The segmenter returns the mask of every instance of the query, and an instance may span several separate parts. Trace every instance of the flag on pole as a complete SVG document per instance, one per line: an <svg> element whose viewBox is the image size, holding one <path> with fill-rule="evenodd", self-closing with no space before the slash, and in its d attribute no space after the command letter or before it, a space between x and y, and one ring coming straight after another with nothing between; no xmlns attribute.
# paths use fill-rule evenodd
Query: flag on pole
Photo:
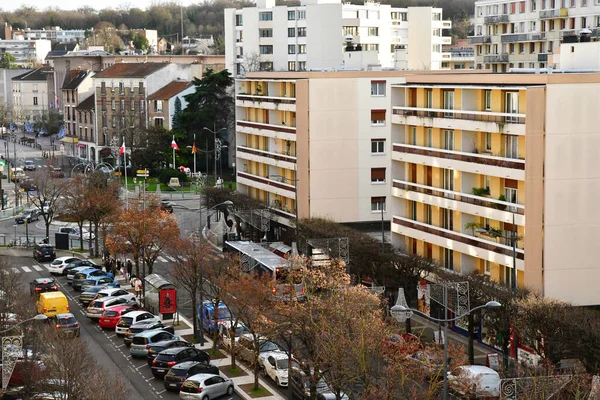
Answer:
<svg viewBox="0 0 600 400"><path fill-rule="evenodd" d="M175 140L173 135L173 139L171 144L171 148L175 150L179 150L179 148Z"/></svg>
<svg viewBox="0 0 600 400"><path fill-rule="evenodd" d="M197 150L195 140L192 147L192 154L196 154Z"/></svg>
<svg viewBox="0 0 600 400"><path fill-rule="evenodd" d="M119 156L126 152L125 144L125 140L123 140L123 143L119 150Z"/></svg>

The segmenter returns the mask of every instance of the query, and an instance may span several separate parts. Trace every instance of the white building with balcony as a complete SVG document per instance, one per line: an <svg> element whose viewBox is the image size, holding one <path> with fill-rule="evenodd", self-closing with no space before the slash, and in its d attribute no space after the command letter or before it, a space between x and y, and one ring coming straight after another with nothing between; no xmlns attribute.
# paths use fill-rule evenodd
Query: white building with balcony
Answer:
<svg viewBox="0 0 600 400"><path fill-rule="evenodd" d="M364 5L342 4L341 0L303 0L300 6L276 6L274 0L259 0L256 7L225 10L225 29L226 67L237 75L258 71L301 71L335 69L345 66L345 50L350 43L353 51L377 52L376 64L372 66L373 57L365 57L366 65L362 65L363 70L369 67L405 69L440 69L442 59L442 45L450 44L451 38L443 35L443 30L451 29L451 21L442 21L442 9L429 7L399 8L368 1ZM357 64L352 62L352 69Z"/></svg>
<svg viewBox="0 0 600 400"><path fill-rule="evenodd" d="M17 66L32 67L44 63L45 57L51 50L51 40L0 40L0 59L4 53L10 53L15 57Z"/></svg>
<svg viewBox="0 0 600 400"><path fill-rule="evenodd" d="M54 26L49 29L36 29L26 28L23 32L24 40L36 40L45 39L60 43L75 42L81 41L85 39L85 29L63 30L58 26Z"/></svg>

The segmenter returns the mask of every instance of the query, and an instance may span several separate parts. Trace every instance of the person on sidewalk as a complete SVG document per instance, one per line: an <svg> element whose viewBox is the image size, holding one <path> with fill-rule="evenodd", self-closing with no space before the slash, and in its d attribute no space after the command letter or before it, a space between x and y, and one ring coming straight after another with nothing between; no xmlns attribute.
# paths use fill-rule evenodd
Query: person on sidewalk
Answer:
<svg viewBox="0 0 600 400"><path fill-rule="evenodd" d="M131 279L132 272L133 266L133 265L130 259L127 259L126 263L127 275L127 279Z"/></svg>

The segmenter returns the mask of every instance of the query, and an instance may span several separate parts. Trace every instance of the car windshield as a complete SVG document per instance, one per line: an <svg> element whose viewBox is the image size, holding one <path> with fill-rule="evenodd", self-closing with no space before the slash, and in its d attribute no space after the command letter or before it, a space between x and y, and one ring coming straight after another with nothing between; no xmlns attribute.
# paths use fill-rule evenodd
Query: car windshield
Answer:
<svg viewBox="0 0 600 400"><path fill-rule="evenodd" d="M150 350L156 353L158 353L165 349L165 347L163 346L151 346Z"/></svg>
<svg viewBox="0 0 600 400"><path fill-rule="evenodd" d="M116 311L105 311L104 316L107 317L114 317L118 315L118 312Z"/></svg>
<svg viewBox="0 0 600 400"><path fill-rule="evenodd" d="M130 325L132 323L133 319L132 317L122 317L120 320L119 324L122 325L126 324Z"/></svg>
<svg viewBox="0 0 600 400"><path fill-rule="evenodd" d="M132 339L132 343L138 345L143 345L147 344L148 340L146 337L142 337L136 336Z"/></svg>
<svg viewBox="0 0 600 400"><path fill-rule="evenodd" d="M62 325L68 325L76 323L77 321L74 316L70 316L68 317L64 317L59 319L58 322L59 323Z"/></svg>
<svg viewBox="0 0 600 400"><path fill-rule="evenodd" d="M172 375L179 376L179 377L186 376L188 371L188 369L180 368L171 368L170 371Z"/></svg>
<svg viewBox="0 0 600 400"><path fill-rule="evenodd" d="M170 361L175 359L175 354L159 354L158 353L157 360L164 361Z"/></svg>
<svg viewBox="0 0 600 400"><path fill-rule="evenodd" d="M260 346L260 351L263 352L271 351L275 351L279 350L278 346L274 343L270 341L267 341Z"/></svg>
<svg viewBox="0 0 600 400"><path fill-rule="evenodd" d="M95 280L89 279L83 281L83 285L93 285L95 282Z"/></svg>
<svg viewBox="0 0 600 400"><path fill-rule="evenodd" d="M83 273L77 273L74 275L74 279L83 279L87 277L87 274Z"/></svg>
<svg viewBox="0 0 600 400"><path fill-rule="evenodd" d="M93 307L98 308L103 308L104 302L100 301L96 301L96 303L95 301Z"/></svg>
<svg viewBox="0 0 600 400"><path fill-rule="evenodd" d="M145 327L131 327L129 328L130 332L135 333L139 333L145 330Z"/></svg>
<svg viewBox="0 0 600 400"><path fill-rule="evenodd" d="M283 369L287 370L289 365L289 360L287 359L279 359L277 360L276 361L276 368L279 369Z"/></svg>
<svg viewBox="0 0 600 400"><path fill-rule="evenodd" d="M60 265L64 262L62 261L57 259L55 260L50 264L55 265Z"/></svg>

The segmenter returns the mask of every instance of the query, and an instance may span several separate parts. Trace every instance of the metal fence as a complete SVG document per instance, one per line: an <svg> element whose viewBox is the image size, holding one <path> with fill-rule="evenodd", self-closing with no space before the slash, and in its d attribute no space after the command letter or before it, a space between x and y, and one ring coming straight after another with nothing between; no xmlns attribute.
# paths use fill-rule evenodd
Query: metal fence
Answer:
<svg viewBox="0 0 600 400"><path fill-rule="evenodd" d="M21 233L16 235L6 234L0 234L0 246L3 246L17 248L32 249L36 243L41 243L46 237L42 235L25 235ZM80 239L69 238L69 250L80 249ZM83 250L88 251L90 246L89 240L83 240ZM49 244L55 246L55 237L51 234L49 238ZM92 241L92 249L94 246L94 241Z"/></svg>

